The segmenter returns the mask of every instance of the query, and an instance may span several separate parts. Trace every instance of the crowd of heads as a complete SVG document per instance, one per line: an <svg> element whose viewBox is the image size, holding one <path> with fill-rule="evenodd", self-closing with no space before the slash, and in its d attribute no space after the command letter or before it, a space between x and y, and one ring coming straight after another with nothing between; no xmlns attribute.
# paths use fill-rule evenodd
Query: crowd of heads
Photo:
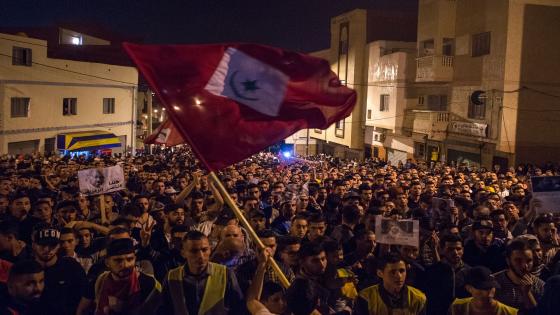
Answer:
<svg viewBox="0 0 560 315"><path fill-rule="evenodd" d="M271 153L262 153L216 173L220 183L214 181L187 148L161 150L151 155L79 157L40 156L0 157L0 268L7 271L0 275L2 300L14 299L21 303L57 303L43 298L53 281L45 281L45 271L63 261L73 260L83 269L83 287L95 282L104 269L117 278L127 278L135 269L151 275L163 283L170 269L185 265L193 275L203 273L210 262L224 265L235 272L244 295L252 284L256 261L261 249L227 202L229 197L243 214L251 228L291 283L286 290L274 270L266 273L259 301L274 313L310 314L327 310L352 313L356 308L362 290L380 283L389 294L397 295L408 285L426 294L428 314L449 308L454 299L470 297L481 300L496 299L502 303L525 311L552 309L558 304L557 294L546 288L557 288L560 259L558 227L560 218L531 195L530 176L557 176L560 170L553 164L491 169L407 160L396 165L376 159L357 162L320 155L304 159L283 159ZM91 196L80 192L78 170L92 168L101 169L115 164L122 167L126 184L122 191ZM419 221L419 238L416 245L390 245L376 242L376 226L383 219ZM518 289L527 290L534 301L514 296ZM439 290L432 277L445 282L445 287ZM78 307L79 299L71 302L70 313ZM448 277L445 267L454 272ZM442 291L452 287L452 293ZM221 193L222 184L227 196Z"/></svg>

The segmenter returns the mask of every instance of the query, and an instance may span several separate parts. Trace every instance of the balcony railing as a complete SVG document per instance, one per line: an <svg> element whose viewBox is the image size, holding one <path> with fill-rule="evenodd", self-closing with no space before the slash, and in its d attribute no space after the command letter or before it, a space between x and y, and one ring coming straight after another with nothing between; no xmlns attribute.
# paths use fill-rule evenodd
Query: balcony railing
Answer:
<svg viewBox="0 0 560 315"><path fill-rule="evenodd" d="M450 121L451 114L446 111L411 110L407 110L407 117L408 127L411 132L425 134L427 135L429 139L440 140L446 139L447 127Z"/></svg>
<svg viewBox="0 0 560 315"><path fill-rule="evenodd" d="M453 69L454 57L445 55L431 55L417 58L417 68L416 81L421 82L434 82L438 81L445 82L451 81L453 78Z"/></svg>

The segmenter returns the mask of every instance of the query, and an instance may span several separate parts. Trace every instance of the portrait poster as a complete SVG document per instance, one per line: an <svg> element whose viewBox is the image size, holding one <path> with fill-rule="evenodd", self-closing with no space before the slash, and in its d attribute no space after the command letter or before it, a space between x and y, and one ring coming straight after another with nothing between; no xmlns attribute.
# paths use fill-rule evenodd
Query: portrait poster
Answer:
<svg viewBox="0 0 560 315"><path fill-rule="evenodd" d="M377 216L375 226L376 241L379 243L393 245L400 245L419 246L419 220L396 220L379 216Z"/></svg>
<svg viewBox="0 0 560 315"><path fill-rule="evenodd" d="M125 181L122 166L118 165L112 167L100 168L92 168L78 171L78 176L80 192L87 195L96 195L118 191L125 188Z"/></svg>

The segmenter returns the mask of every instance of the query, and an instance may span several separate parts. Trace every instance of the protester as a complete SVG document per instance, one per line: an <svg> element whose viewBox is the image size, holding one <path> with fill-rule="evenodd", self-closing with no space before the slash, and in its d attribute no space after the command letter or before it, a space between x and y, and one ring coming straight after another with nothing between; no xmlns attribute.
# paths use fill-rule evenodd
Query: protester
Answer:
<svg viewBox="0 0 560 315"><path fill-rule="evenodd" d="M515 315L519 313L517 309L504 304L495 299L495 290L500 288L499 283L492 277L490 269L480 266L469 269L467 275L466 284L466 288L472 297L456 299L450 307L450 314L453 315L477 314L494 315Z"/></svg>
<svg viewBox="0 0 560 315"><path fill-rule="evenodd" d="M524 165L517 169L488 170L466 165L429 164L414 160L392 164L375 158L360 162L320 155L299 159L286 159L264 152L216 172L230 195L224 197L187 147L174 147L132 157L102 155L66 157L37 155L18 157L0 156L0 259L17 264L33 258L44 270L45 283L38 305L44 313L75 314L80 297L92 300L85 313L96 310L95 284L103 275L111 274L109 245L118 238L131 240L138 279L156 279L163 283L163 303L156 307L159 314L175 314L209 312L243 314L259 303L271 313L283 313L283 298L292 314L327 313L359 313L367 309L376 292L393 291L395 300L383 292L378 297L388 312L408 311L430 314L446 314L452 303L472 295L469 311L493 304L519 308L520 314L548 308L555 300L543 291L543 281L560 274L558 218L529 192L529 177L538 174L549 176L560 174L559 165ZM126 183L123 190L91 196L80 191L77 172L81 169L110 167L121 164ZM420 232L417 246L379 243L375 230L380 218L387 220L413 219L419 221ZM494 303L483 294L478 297L467 289L469 269L482 266L489 267L502 287L496 289ZM265 263L261 295L249 293L263 266L256 253L261 253L248 229L255 231L292 285L283 294L278 276L269 264ZM378 268L387 255L398 257L399 261L389 264L399 276L394 280ZM224 200L230 196L246 216L249 226L242 225ZM226 277L224 294L205 293L204 289L223 288L222 284L216 284L215 270ZM14 298L0 280L0 302L14 306ZM410 310L400 298L409 291L418 309ZM526 240L527 248L511 250L518 240ZM24 314L34 303L19 303ZM137 305L134 294L121 298ZM184 306L181 302L181 293L188 298ZM140 288L151 287L141 280ZM242 298L246 293L251 302Z"/></svg>
<svg viewBox="0 0 560 315"><path fill-rule="evenodd" d="M227 313L236 314L244 309L243 294L240 289L235 274L224 266L209 261L211 251L207 237L203 233L196 231L191 231L184 238L182 252L187 261L184 265L169 271L163 285L163 291L164 301L158 314L223 314Z"/></svg>
<svg viewBox="0 0 560 315"><path fill-rule="evenodd" d="M45 310L41 308L40 299L45 287L45 277L43 269L38 263L32 260L22 260L11 266L6 284L7 288L5 294L0 301L0 314L20 314L24 315L31 314L48 314Z"/></svg>
<svg viewBox="0 0 560 315"><path fill-rule="evenodd" d="M426 314L426 296L418 289L405 285L406 273L406 268L405 261L398 255L394 254L390 254L381 258L377 266L377 275L382 279L382 283L365 289L360 292L356 310L356 314L390 314L395 311L410 314Z"/></svg>
<svg viewBox="0 0 560 315"><path fill-rule="evenodd" d="M81 300L77 310L77 315L88 314L88 309L94 309L96 315L129 314L153 314L160 305L161 289L160 283L151 276L145 274L135 269L135 264L136 260L133 242L129 237L112 241L108 246L105 262L109 270L99 275L94 283L92 282Z"/></svg>

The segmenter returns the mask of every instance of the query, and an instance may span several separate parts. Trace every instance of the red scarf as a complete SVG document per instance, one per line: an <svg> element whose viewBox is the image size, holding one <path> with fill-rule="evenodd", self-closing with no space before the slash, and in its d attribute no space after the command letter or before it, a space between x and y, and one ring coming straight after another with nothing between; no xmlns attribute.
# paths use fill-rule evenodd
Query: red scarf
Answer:
<svg viewBox="0 0 560 315"><path fill-rule="evenodd" d="M121 280L116 280L109 274L106 278L100 290L100 293L98 305L95 315L113 315L126 313L135 308L141 303L140 294L139 272L135 268L128 278Z"/></svg>

